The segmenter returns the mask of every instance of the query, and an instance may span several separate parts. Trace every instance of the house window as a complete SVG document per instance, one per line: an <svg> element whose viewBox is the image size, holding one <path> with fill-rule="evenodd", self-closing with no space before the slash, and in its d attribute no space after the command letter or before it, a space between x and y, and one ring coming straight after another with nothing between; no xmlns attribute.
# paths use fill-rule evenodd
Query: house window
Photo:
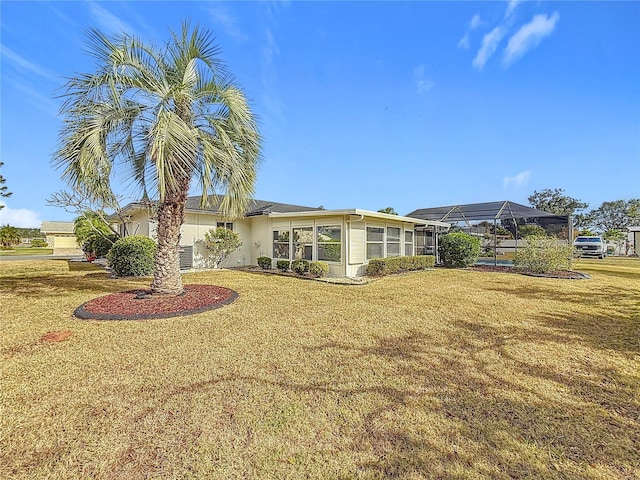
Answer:
<svg viewBox="0 0 640 480"><path fill-rule="evenodd" d="M290 260L290 233L288 229L286 230L277 230L273 231L273 257L277 259L283 259Z"/></svg>
<svg viewBox="0 0 640 480"><path fill-rule="evenodd" d="M216 228L225 228L231 231L233 231L234 224L231 222L217 222L216 224Z"/></svg>
<svg viewBox="0 0 640 480"><path fill-rule="evenodd" d="M367 250L366 259L380 258L384 258L384 228L380 227L366 227L366 238Z"/></svg>
<svg viewBox="0 0 640 480"><path fill-rule="evenodd" d="M387 227L387 257L400 256L400 235L401 229L397 227Z"/></svg>
<svg viewBox="0 0 640 480"><path fill-rule="evenodd" d="M338 225L333 225L329 226L317 226L317 259L321 261L337 262L341 262L341 227Z"/></svg>
<svg viewBox="0 0 640 480"><path fill-rule="evenodd" d="M303 259L311 261L312 260L313 244L313 227L301 227L299 228L293 228L294 255L294 259Z"/></svg>
<svg viewBox="0 0 640 480"><path fill-rule="evenodd" d="M405 230L405 256L412 256L413 254L413 231Z"/></svg>

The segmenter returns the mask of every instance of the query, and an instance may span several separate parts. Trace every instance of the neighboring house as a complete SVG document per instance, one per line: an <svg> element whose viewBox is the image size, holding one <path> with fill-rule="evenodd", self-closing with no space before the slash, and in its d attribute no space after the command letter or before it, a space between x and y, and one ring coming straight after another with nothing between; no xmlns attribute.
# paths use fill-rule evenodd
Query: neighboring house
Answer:
<svg viewBox="0 0 640 480"><path fill-rule="evenodd" d="M74 232L74 222L52 221L42 221L40 230L45 235L48 246L53 249L53 253L65 255L66 254L84 254L77 244Z"/></svg>
<svg viewBox="0 0 640 480"><path fill-rule="evenodd" d="M332 210L257 200L252 200L243 218L231 221L223 217L217 209L217 197L211 196L211 206L200 208L200 197L190 197L187 202L185 220L181 230L181 255L180 262L182 268L200 268L206 266L203 249L199 242L210 229L222 227L229 228L238 234L244 245L226 261L225 266L256 265L258 256L270 256L274 262L280 259L291 260L300 258L312 261L325 261L329 264L329 276L347 276L351 277L364 275L369 259L415 254L417 245L414 231L417 226L429 228L437 235L437 231L449 228L449 223L425 220L357 209ZM110 220L119 226L122 235L146 235L154 238L156 226L149 204L133 203L126 206L116 215L111 215Z"/></svg>

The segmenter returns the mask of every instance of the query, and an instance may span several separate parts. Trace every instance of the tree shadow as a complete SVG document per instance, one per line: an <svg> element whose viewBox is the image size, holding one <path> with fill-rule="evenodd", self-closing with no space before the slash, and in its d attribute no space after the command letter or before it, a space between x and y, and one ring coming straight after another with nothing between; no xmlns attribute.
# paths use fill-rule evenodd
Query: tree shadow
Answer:
<svg viewBox="0 0 640 480"><path fill-rule="evenodd" d="M462 477L513 478L584 478L585 469L596 465L614 475L630 476L640 464L637 454L640 438L638 427L640 415L636 382L613 369L594 369L591 377L577 377L542 366L532 366L510 354L506 346L519 341L561 341L563 334L543 333L538 338L530 328L519 331L484 326L469 322L451 321L458 328L449 334L429 335L414 330L400 336L379 337L371 347L333 341L305 348L311 363L315 355L331 354L341 366L348 362L373 363L382 360L394 374L392 379L381 376L376 382L354 387L351 383L341 383L335 372L327 372L327 381L315 381L278 375L228 375L180 387L169 393L145 414L163 405L170 397L205 389L215 389L226 383L259 384L273 390L294 393L297 399L311 393L332 405L343 399L377 398L372 403L363 403L359 423L346 433L352 458L358 458L352 478L458 478ZM528 378L525 384L513 377L512 372ZM551 392L542 388L542 384L554 386ZM608 388L602 383L606 380L617 387Z"/></svg>

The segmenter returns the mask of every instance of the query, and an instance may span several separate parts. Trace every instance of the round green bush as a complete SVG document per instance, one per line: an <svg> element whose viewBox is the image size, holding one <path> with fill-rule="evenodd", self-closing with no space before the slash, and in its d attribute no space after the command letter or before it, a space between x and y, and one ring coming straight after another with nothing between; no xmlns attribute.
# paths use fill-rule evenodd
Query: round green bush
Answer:
<svg viewBox="0 0 640 480"><path fill-rule="evenodd" d="M277 260L276 265L278 269L284 272L288 271L290 268L290 261L288 260Z"/></svg>
<svg viewBox="0 0 640 480"><path fill-rule="evenodd" d="M145 276L153 273L154 265L154 258L157 247L155 242L151 238L144 236L131 236L119 239L110 249L107 256L110 266L115 274L120 277L135 276Z"/></svg>
<svg viewBox="0 0 640 480"><path fill-rule="evenodd" d="M309 263L309 271L310 273L319 277L323 277L327 275L329 271L329 266L327 262L321 261L317 261Z"/></svg>
<svg viewBox="0 0 640 480"><path fill-rule="evenodd" d="M263 269L270 269L272 265L272 259L266 256L262 256L257 258L257 262L259 267Z"/></svg>
<svg viewBox="0 0 640 480"><path fill-rule="evenodd" d="M30 245L32 247L36 248L47 247L47 243L45 239L39 238L35 238L31 240Z"/></svg>
<svg viewBox="0 0 640 480"><path fill-rule="evenodd" d="M463 268L471 265L476 262L479 256L481 248L481 243L479 238L462 232L455 232L442 235L439 239L439 243L438 250L442 264L446 267L453 268Z"/></svg>
<svg viewBox="0 0 640 480"><path fill-rule="evenodd" d="M307 260L301 259L296 259L298 260L294 260L291 264L291 269L295 272L301 275L309 271L309 263Z"/></svg>

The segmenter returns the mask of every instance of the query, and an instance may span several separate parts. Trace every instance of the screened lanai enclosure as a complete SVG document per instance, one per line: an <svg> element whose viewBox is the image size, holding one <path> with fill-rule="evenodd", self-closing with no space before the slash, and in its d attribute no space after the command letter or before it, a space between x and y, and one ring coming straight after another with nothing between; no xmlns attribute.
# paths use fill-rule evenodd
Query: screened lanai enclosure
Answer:
<svg viewBox="0 0 640 480"><path fill-rule="evenodd" d="M559 241L573 243L573 233L571 216L557 215L510 201L491 202L418 209L406 215L418 219L447 222L453 226L451 230L463 231L481 238L482 246L481 258L485 261L490 260L495 264L502 263L504 258L510 258L524 242L523 238L532 233L545 233L550 236L556 237ZM424 246L422 253L435 253L437 249L437 232L433 232L433 227L416 227L416 248L421 254L420 245Z"/></svg>

